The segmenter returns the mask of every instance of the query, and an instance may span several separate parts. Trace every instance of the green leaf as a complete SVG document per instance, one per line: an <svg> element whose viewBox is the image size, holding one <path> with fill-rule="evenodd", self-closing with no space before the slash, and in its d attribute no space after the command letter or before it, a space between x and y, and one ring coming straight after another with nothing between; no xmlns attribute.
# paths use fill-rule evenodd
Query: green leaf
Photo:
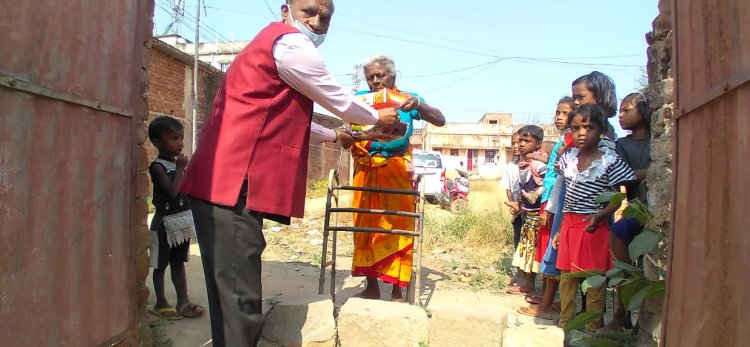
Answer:
<svg viewBox="0 0 750 347"><path fill-rule="evenodd" d="M656 297L664 295L665 291L665 281L661 280L659 281L652 281L650 285L645 289L645 293L643 297L648 298Z"/></svg>
<svg viewBox="0 0 750 347"><path fill-rule="evenodd" d="M648 288L644 288L633 295L628 302L627 306L627 310L632 311L640 308L642 303L645 298L646 292Z"/></svg>
<svg viewBox="0 0 750 347"><path fill-rule="evenodd" d="M660 267L657 266L656 269L659 274L662 278L666 278L667 276L667 272L664 268Z"/></svg>
<svg viewBox="0 0 750 347"><path fill-rule="evenodd" d="M624 278L622 277L614 277L616 278L612 278L609 282L609 286L612 287L614 287L618 285L619 284L624 281Z"/></svg>
<svg viewBox="0 0 750 347"><path fill-rule="evenodd" d="M584 280L581 286L583 292L586 293L586 291L590 288L598 288L606 282L606 278L605 276L597 275L599 276L595 276L589 277Z"/></svg>
<svg viewBox="0 0 750 347"><path fill-rule="evenodd" d="M615 267L606 272L605 275L607 277L617 277L622 275L624 271L623 269L617 268Z"/></svg>
<svg viewBox="0 0 750 347"><path fill-rule="evenodd" d="M645 214L640 210L636 207L629 205L623 212L623 218L634 218L638 220L641 225L646 225L648 221L648 215Z"/></svg>
<svg viewBox="0 0 750 347"><path fill-rule="evenodd" d="M615 260L612 264L617 268L618 268L622 269L626 271L633 272L641 273L642 271L641 269L637 267L627 263L622 262Z"/></svg>
<svg viewBox="0 0 750 347"><path fill-rule="evenodd" d="M655 233L648 231L644 231L643 231L635 237L628 247L628 251L630 259L634 261L639 257L655 249L658 244L659 240L659 236Z"/></svg>
<svg viewBox="0 0 750 347"><path fill-rule="evenodd" d="M568 278L587 278L587 277L603 275L605 273L604 272L597 270L590 270L592 271L588 271L570 272L561 274L561 277Z"/></svg>
<svg viewBox="0 0 750 347"><path fill-rule="evenodd" d="M619 192L609 191L608 192L604 192L597 197L596 200L599 203L615 203L613 204L621 203L626 198L625 194Z"/></svg>
<svg viewBox="0 0 750 347"><path fill-rule="evenodd" d="M648 218L650 218L651 214L647 206L642 202L638 199L634 199L629 201L629 206L632 206Z"/></svg>
<svg viewBox="0 0 750 347"><path fill-rule="evenodd" d="M622 300L624 307L629 307L630 302L632 297L643 289L647 285L647 281L643 278L637 278L626 281L625 283L621 284L619 288L621 300Z"/></svg>
<svg viewBox="0 0 750 347"><path fill-rule="evenodd" d="M604 338L585 337L581 339L581 343L582 342L586 344L586 346L601 347L617 347L619 346L618 342L610 339Z"/></svg>
<svg viewBox="0 0 750 347"><path fill-rule="evenodd" d="M587 311L577 315L572 319L568 323L564 330L567 331L577 330L582 328L588 323L594 320L599 318L601 316L601 312L595 311Z"/></svg>

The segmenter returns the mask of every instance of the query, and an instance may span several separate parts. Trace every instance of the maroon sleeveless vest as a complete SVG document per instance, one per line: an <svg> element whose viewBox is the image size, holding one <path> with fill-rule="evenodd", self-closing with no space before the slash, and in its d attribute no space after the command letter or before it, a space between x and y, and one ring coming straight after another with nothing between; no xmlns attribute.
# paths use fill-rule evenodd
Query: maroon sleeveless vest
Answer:
<svg viewBox="0 0 750 347"><path fill-rule="evenodd" d="M309 98L293 89L279 77L272 51L274 42L284 34L299 32L286 24L276 22L267 26L240 52L228 70L215 98L212 113L203 126L196 151L191 159L179 188L181 192L219 205L234 206L245 177L248 181L247 209L264 213L289 217L302 217L304 212L310 130L313 103Z"/></svg>

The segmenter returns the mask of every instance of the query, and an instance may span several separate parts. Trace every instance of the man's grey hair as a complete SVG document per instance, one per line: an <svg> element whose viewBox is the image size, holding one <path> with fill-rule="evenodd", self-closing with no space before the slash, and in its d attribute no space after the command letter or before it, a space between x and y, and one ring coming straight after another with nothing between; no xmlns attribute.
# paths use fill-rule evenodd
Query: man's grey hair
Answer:
<svg viewBox="0 0 750 347"><path fill-rule="evenodd" d="M377 63L381 65L385 68L386 72L392 76L395 76L396 74L395 62L394 59L387 55L381 54L377 54L379 55L374 55L367 58L363 61L363 70L370 66Z"/></svg>

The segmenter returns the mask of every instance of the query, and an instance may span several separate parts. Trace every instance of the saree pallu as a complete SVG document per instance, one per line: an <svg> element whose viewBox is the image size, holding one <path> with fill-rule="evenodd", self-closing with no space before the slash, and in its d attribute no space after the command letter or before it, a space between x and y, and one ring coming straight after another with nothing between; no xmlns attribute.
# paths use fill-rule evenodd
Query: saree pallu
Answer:
<svg viewBox="0 0 750 347"><path fill-rule="evenodd" d="M363 276L379 278L385 282L404 287L408 286L411 279L413 250L413 237L378 233L354 233L354 246L352 276ZM411 179L411 148L402 156L395 156L388 158L370 155L364 141L355 143L351 150L355 164L353 186L398 189L413 189L413 183ZM410 211L415 212L415 196L354 191L352 206L356 208ZM353 216L354 226L387 229L414 230L414 218L398 216L357 213Z"/></svg>

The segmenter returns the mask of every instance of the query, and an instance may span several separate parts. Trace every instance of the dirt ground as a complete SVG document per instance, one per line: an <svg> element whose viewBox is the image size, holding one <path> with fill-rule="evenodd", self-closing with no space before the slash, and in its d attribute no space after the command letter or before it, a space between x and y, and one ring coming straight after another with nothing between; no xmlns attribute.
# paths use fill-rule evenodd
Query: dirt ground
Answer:
<svg viewBox="0 0 750 347"><path fill-rule="evenodd" d="M463 302L478 310L493 310L499 312L507 312L511 326L529 325L533 327L539 326L542 332L558 336L561 332L551 325L551 321L537 320L518 315L515 310L525 303L522 297L505 295L497 284L486 279L493 274L497 275L506 270L492 266L471 264L471 253L478 252L471 247L454 244L450 245L434 245L424 250L422 281L424 285L420 299L428 307ZM325 209L325 197L307 200L305 219L294 219L290 227L267 222L263 229L268 245L263 257L263 293L266 300L281 300L288 296L307 296L318 293L320 269L323 221ZM210 328L208 316L172 322L154 319L156 346L210 346ZM350 277L352 246L351 233L339 233L335 291L336 295L335 305L339 307L349 298L364 288L364 279ZM494 213L506 213L499 208L504 200L497 181L473 181L469 198L472 209L496 211ZM192 244L190 260L186 265L188 275L189 293L194 302L206 306L205 285L198 246ZM451 213L434 206L427 206L425 214L436 217L452 218ZM326 269L324 294L330 292L330 269ZM171 283L167 280L167 296L174 304L175 296ZM351 196L341 196L340 206L349 206ZM507 250L497 249L495 258L500 259L504 251L507 259ZM337 221L340 225L352 222L349 218L343 217ZM507 278L500 276L491 277L496 282L505 282ZM389 297L388 288L381 286L383 298ZM153 294L148 307L154 306Z"/></svg>

